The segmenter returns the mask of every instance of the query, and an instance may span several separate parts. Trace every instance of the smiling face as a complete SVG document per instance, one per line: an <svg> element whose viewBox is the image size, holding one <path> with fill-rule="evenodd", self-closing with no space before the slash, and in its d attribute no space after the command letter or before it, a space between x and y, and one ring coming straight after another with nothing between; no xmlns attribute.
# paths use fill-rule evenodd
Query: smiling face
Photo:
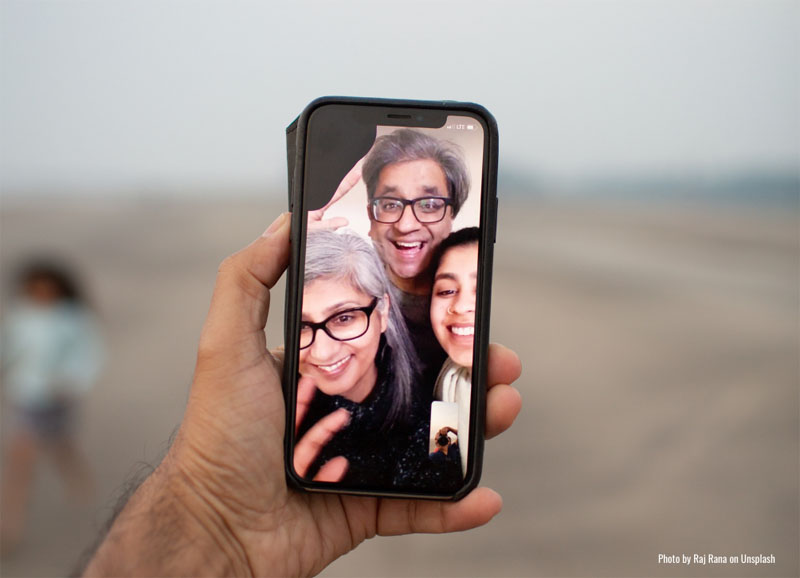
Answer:
<svg viewBox="0 0 800 578"><path fill-rule="evenodd" d="M433 250L451 233L453 216L451 207L446 207L444 219L435 223L420 223L415 217L411 206L406 206L398 222L389 224L376 222L370 213L371 224L369 234L381 259L387 267L387 272L393 284L404 291L412 293L426 293L430 288L430 281L427 275ZM412 200L424 197L437 197L450 198L445 173L435 160L423 159L390 164L381 169L375 191L375 198L387 196L401 199Z"/></svg>
<svg viewBox="0 0 800 578"><path fill-rule="evenodd" d="M371 392L377 380L377 369L375 362L381 335L386 329L388 296L384 296L370 317L369 327L364 335L348 341L337 341L321 329L317 330L313 342L309 347L300 350L299 374L312 378L319 389L329 395L339 395L358 403L366 399ZM340 312L357 308L369 306L373 298L358 290L344 279L319 278L304 287L302 313L302 321L320 323Z"/></svg>
<svg viewBox="0 0 800 578"><path fill-rule="evenodd" d="M473 354L478 254L478 243L472 243L451 248L443 256L435 273L430 314L433 330L439 342L453 361L462 366L471 367Z"/></svg>

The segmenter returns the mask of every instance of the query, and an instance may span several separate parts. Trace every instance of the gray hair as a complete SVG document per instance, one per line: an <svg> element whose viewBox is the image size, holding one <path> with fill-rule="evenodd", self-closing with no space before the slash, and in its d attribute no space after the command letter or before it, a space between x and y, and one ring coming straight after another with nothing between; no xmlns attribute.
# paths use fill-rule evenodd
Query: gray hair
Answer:
<svg viewBox="0 0 800 578"><path fill-rule="evenodd" d="M442 141L421 132L405 128L377 138L365 160L362 169L362 177L366 185L369 200L374 199L380 173L385 166L396 163L418 160L432 160L438 163L445 175L450 198L453 202L452 210L455 217L468 196L470 185L469 175L459 147L453 143Z"/></svg>
<svg viewBox="0 0 800 578"><path fill-rule="evenodd" d="M317 279L330 279L343 280L360 292L384 302L386 295L392 295L391 286L386 276L384 266L371 244L357 234L349 232L336 233L327 229L308 233L305 258L304 287ZM387 426L410 416L413 395L412 390L419 364L409 333L398 304L390 297L385 335L386 344L392 349L386 372L392 383L389 393L391 400Z"/></svg>

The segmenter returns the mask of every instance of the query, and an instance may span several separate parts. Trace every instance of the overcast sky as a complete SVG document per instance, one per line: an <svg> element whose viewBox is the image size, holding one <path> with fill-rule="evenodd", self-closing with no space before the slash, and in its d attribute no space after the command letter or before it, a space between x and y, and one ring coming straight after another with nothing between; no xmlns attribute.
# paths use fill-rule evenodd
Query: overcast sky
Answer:
<svg viewBox="0 0 800 578"><path fill-rule="evenodd" d="M148 189L169 191L262 189L285 186L284 128L312 98L328 94L478 101L495 114L501 130L501 167L558 177L650 171L723 171L740 168L789 168L798 166L800 147L800 2L767 0L570 2L406 1L267 2L3 0L0 27L2 176L5 192Z"/></svg>

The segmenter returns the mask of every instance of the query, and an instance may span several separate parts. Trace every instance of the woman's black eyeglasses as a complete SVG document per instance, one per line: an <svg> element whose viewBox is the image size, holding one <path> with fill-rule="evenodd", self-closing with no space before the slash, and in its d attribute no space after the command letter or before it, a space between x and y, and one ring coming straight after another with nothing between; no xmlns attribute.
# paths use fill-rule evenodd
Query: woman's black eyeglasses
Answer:
<svg viewBox="0 0 800 578"><path fill-rule="evenodd" d="M303 321L300 326L300 338L299 345L301 350L309 347L314 342L317 330L321 329L331 338L338 341L348 341L363 336L369 328L370 318L380 299L374 298L368 307L352 308L337 312L318 323Z"/></svg>

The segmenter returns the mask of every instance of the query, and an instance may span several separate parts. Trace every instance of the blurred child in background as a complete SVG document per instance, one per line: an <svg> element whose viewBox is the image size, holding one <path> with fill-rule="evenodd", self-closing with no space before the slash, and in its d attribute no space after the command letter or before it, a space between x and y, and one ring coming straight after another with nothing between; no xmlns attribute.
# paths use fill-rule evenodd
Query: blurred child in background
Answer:
<svg viewBox="0 0 800 578"><path fill-rule="evenodd" d="M76 406L79 400L93 385L101 366L102 350L94 316L73 275L65 267L45 262L36 262L23 267L14 290L16 298L6 312L0 344L0 367L3 379L3 404L7 418L4 422L4 447L1 526L3 551L7 552L15 548L23 536L29 496L36 462L42 454L53 459L71 497L86 501L92 494L92 477L86 460L75 444L74 433Z"/></svg>

